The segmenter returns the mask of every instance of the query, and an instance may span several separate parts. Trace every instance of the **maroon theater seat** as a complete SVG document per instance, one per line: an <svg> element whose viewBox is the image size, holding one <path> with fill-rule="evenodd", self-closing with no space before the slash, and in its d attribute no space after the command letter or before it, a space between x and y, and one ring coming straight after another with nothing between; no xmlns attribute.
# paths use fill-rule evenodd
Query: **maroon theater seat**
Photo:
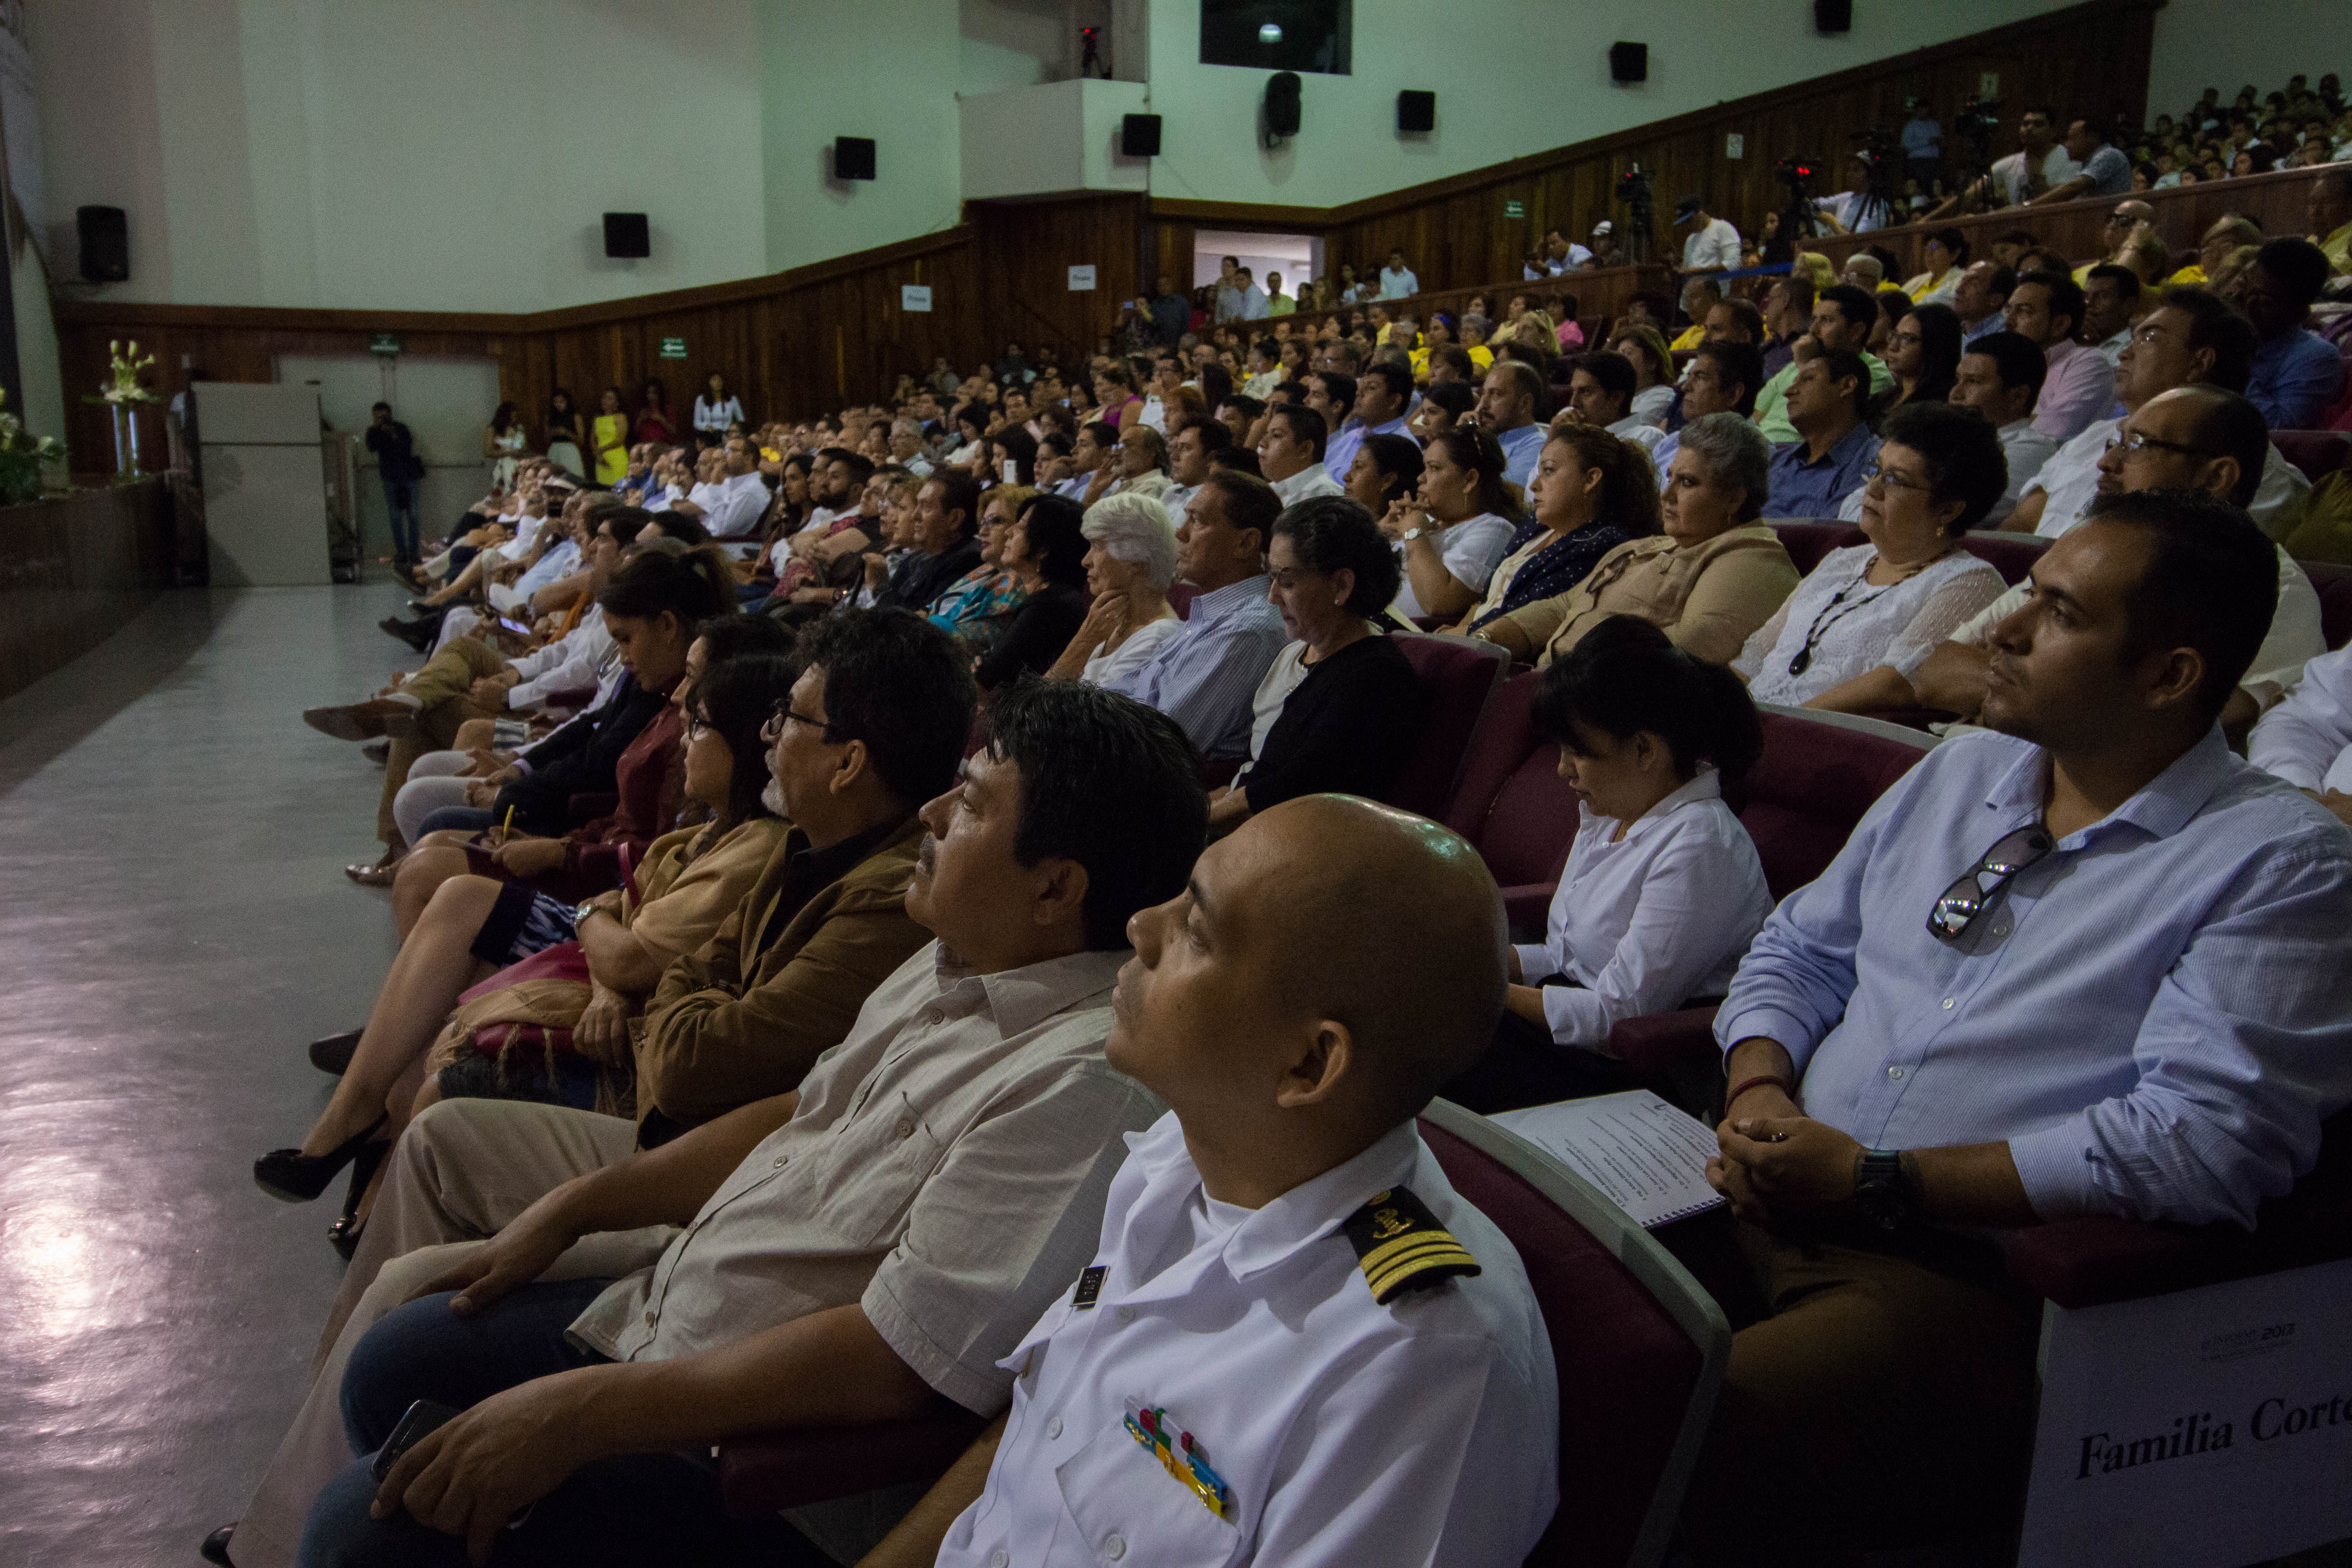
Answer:
<svg viewBox="0 0 2352 1568"><path fill-rule="evenodd" d="M2330 649L2342 648L2352 637L2352 566L2319 562L2302 562L2302 568L2312 583L2321 604L2324 641Z"/></svg>
<svg viewBox="0 0 2352 1568"><path fill-rule="evenodd" d="M2273 431L2271 440L2281 455L2315 485L2330 473L2342 469L2352 458L2352 435L2339 430L2282 430Z"/></svg>
<svg viewBox="0 0 2352 1568"><path fill-rule="evenodd" d="M972 1442L987 1421L940 1398L933 1414L914 1420L866 1426L809 1427L734 1439L719 1447L719 1466L723 1502L731 1517L747 1518L863 1493L885 1487L937 1479Z"/></svg>
<svg viewBox="0 0 2352 1568"><path fill-rule="evenodd" d="M2046 550L2050 542L2035 535L1986 531L1965 533L1959 542L1965 550L1995 566L2011 587L2024 581L2034 561Z"/></svg>
<svg viewBox="0 0 2352 1568"><path fill-rule="evenodd" d="M1578 827L1577 798L1557 773L1557 747L1536 737L1531 721L1531 704L1538 676L1531 672L1508 679L1498 689L1473 737L1443 821L1477 848L1502 890L1514 930L1540 928Z"/></svg>
<svg viewBox="0 0 2352 1568"><path fill-rule="evenodd" d="M1860 819L1878 797L1926 753L1927 737L1916 747L1893 738L1782 713L1763 714L1765 748L1759 763L1727 797L1755 841L1772 898L1779 900L1818 877L1840 850Z"/></svg>
<svg viewBox="0 0 2352 1568"><path fill-rule="evenodd" d="M1834 519L1823 520L1769 520L1801 576L1808 574L1832 551L1866 542L1866 539L1858 526Z"/></svg>
<svg viewBox="0 0 2352 1568"><path fill-rule="evenodd" d="M1430 705L1419 744L1390 790L1389 804L1435 819L1444 814L1481 720L1508 672L1507 651L1496 645L1470 638L1400 635L1394 639L1430 692Z"/></svg>
<svg viewBox="0 0 2352 1568"><path fill-rule="evenodd" d="M1456 1191L1500 1228L1520 1256L1545 1321L1559 1384L1559 1507L1528 1563L1655 1564L1664 1556L1717 1393L1731 1334L1721 1309L1661 1245L1564 1167L1488 1121L1440 1100L1425 1112L1420 1130ZM1442 1509L1449 1500L1433 1494L1429 1506Z"/></svg>

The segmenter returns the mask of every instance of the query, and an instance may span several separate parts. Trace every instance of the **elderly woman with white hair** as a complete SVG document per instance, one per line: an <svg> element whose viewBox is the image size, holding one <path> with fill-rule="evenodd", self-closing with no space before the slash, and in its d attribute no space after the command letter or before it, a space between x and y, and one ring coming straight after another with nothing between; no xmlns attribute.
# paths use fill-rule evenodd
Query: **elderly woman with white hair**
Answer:
<svg viewBox="0 0 2352 1568"><path fill-rule="evenodd" d="M1174 526L1160 501L1148 495L1118 493L1098 501L1087 510L1080 531L1090 543L1084 558L1087 588L1095 597L1086 619L1046 678L1077 679L1095 686L1108 686L1140 667L1182 624L1166 597L1176 574L1178 558Z"/></svg>

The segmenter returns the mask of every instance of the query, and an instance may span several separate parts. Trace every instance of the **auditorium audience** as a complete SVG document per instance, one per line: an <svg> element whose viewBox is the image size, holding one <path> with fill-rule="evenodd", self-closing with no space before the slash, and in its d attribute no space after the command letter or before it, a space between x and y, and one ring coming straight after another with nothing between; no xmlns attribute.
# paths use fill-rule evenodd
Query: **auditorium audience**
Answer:
<svg viewBox="0 0 2352 1568"><path fill-rule="evenodd" d="M1810 344L1789 358L1759 392L1754 418L1769 440L1779 446L1801 439L1785 409L1788 390L1801 368L1801 361L1821 351L1840 351L1856 355L1867 374L1860 395L1865 401L1891 394L1895 386L1893 373L1867 349L1869 336L1881 313L1871 296L1859 289L1839 284L1820 291L1811 302L1809 323L1796 317L1792 295L1783 331L1803 334L1792 341L1792 349L1810 338Z"/></svg>
<svg viewBox="0 0 2352 1568"><path fill-rule="evenodd" d="M1964 271L1950 305L1961 321L1963 347L1991 332L2006 331L2005 306L2016 280L2012 269L1996 260L1983 259L1970 264Z"/></svg>
<svg viewBox="0 0 2352 1568"><path fill-rule="evenodd" d="M1352 466L1356 451L1368 435L1407 435L1406 418L1413 395L1412 378L1408 369L1384 362L1368 365L1356 384L1350 416L1329 435L1322 459L1328 473L1344 478Z"/></svg>
<svg viewBox="0 0 2352 1568"><path fill-rule="evenodd" d="M2120 359L2114 393L2127 415L2164 392L2200 383L2238 394L2248 386L2255 342L2252 326L2236 309L2204 289L2176 288L2139 324ZM2054 538L2074 524L2086 510L2099 480L2099 465L2122 420L2104 417L2059 447L2022 493L2002 527ZM2300 521L2310 482L2272 447L2268 451L2248 510L2273 540L2284 539Z"/></svg>
<svg viewBox="0 0 2352 1568"><path fill-rule="evenodd" d="M1732 674L1676 647L1652 624L1628 615L1608 617L1540 677L1531 717L1538 734L1559 748L1558 773L1577 790L1579 825L1547 917L1544 941L1513 946L1505 1015L1484 1058L1445 1088L1446 1098L1485 1113L1632 1087L1630 1077L1607 1047L1617 1022L1724 994L1743 954L1773 908L1761 864L1747 831L1721 796L1726 784L1736 786L1760 756L1764 737L1755 707Z"/></svg>
<svg viewBox="0 0 2352 1568"><path fill-rule="evenodd" d="M1827 348L1801 363L1788 386L1782 412L1798 438L1776 450L1769 468L1769 491L1762 514L1769 517L1827 518L1835 516L1843 499L1860 487L1880 443L1865 421L1870 402L1869 374L1860 354Z"/></svg>
<svg viewBox="0 0 2352 1568"><path fill-rule="evenodd" d="M1485 597L1449 630L1458 635L1474 632L1497 616L1568 592L1585 578L1602 556L1627 540L1658 533L1658 497L1640 447L1588 426L1563 424L1553 426L1528 490L1534 511L1509 539L1507 552L1491 574Z"/></svg>
<svg viewBox="0 0 2352 1568"><path fill-rule="evenodd" d="M1968 343L1948 400L1956 406L1973 410L1995 429L2005 461L2007 479L2003 494L1984 518L1982 526L2002 527L2024 489L2057 449L2057 442L2033 426L2031 412L2047 373L2047 358L2039 347L2020 334L1996 330Z"/></svg>
<svg viewBox="0 0 2352 1568"><path fill-rule="evenodd" d="M1885 437L1866 469L1857 517L1868 542L1830 551L1767 622L1749 637L1731 667L1759 701L1858 712L1904 706L1909 700L1908 674L1944 641L2006 590L2000 571L1961 548L1961 535L1979 522L2002 492L2004 469L1999 437L1984 418L1948 404L1922 403L1897 409L1886 421Z"/></svg>
<svg viewBox="0 0 2352 1568"><path fill-rule="evenodd" d="M1246 757L1252 721L1251 698L1288 634L1268 599L1265 545L1283 502L1265 482L1220 471L1195 494L1177 534L1180 575L1197 590L1185 618L1139 666L1104 684L1106 689L1135 699L1173 718L1205 759L1215 763Z"/></svg>
<svg viewBox="0 0 2352 1568"><path fill-rule="evenodd" d="M998 707L990 747L921 812L927 847L906 894L909 914L936 935L888 976L797 1094L756 1100L653 1152L634 1152L627 1124L554 1108L467 1100L434 1108L401 1159L386 1201L405 1248L494 1235L493 1240L400 1258L348 1319L246 1521L272 1561L301 1532L303 1558L413 1556L441 1531L487 1539L525 1504L536 1504L503 1544L587 1563L719 1558L736 1551L807 1555L802 1537L777 1517L729 1522L710 1468L677 1457L740 1430L905 1418L942 1395L986 1416L1004 1407L1013 1378L996 1364L1085 1263L1122 1140L1160 1115L1160 1102L1101 1059L1129 917L1180 892L1201 847L1205 808L1189 750L1169 726L1113 696L1065 682L1012 691ZM464 1414L407 1451L385 1484L386 1517L372 1520L367 1455L461 1342L482 1370ZM832 1513L835 1554L854 1560L891 1521L855 1508ZM800 1526L826 1534L822 1509Z"/></svg>
<svg viewBox="0 0 2352 1568"><path fill-rule="evenodd" d="M2311 658L2280 703L2261 718L2250 735L2246 755L2253 764L2305 791L2341 821L2352 827L2352 647Z"/></svg>
<svg viewBox="0 0 2352 1568"><path fill-rule="evenodd" d="M1160 503L1148 497L1113 497L1085 512L1080 531L1088 546L1083 560L1092 603L1083 622L1047 674L1049 678L1080 679L1094 685L1107 685L1136 671L1183 624L1166 597L1178 572L1179 553L1175 530Z"/></svg>
<svg viewBox="0 0 2352 1568"><path fill-rule="evenodd" d="M1524 489L1531 478L1547 438L1546 427L1536 421L1543 382L1538 370L1518 361L1504 361L1488 372L1477 394L1475 415L1477 425L1496 441L1506 458L1505 478Z"/></svg>
<svg viewBox="0 0 2352 1568"><path fill-rule="evenodd" d="M2260 409L2271 428L2313 428L2336 403L2344 387L2345 371L2338 349L2304 325L2332 269L2317 246L2301 238L2280 238L2263 245L2242 275L2236 301L2254 327L2256 342L2245 395Z"/></svg>
<svg viewBox="0 0 2352 1568"><path fill-rule="evenodd" d="M2240 1226L2313 1164L2322 1121L2352 1097L2352 971L2334 959L2352 918L2352 841L2318 805L2231 754L2214 721L2252 664L2276 594L2272 547L2226 500L2164 489L2113 498L2034 563L2030 604L2001 624L1985 717L1998 733L1957 738L1932 750L1878 801L1822 878L1783 901L1748 955L1715 1022L1731 1089L1711 1177L1734 1205L1768 1315L1736 1332L1723 1394L1682 1517L1697 1562L1831 1561L1880 1542L1979 1532L2016 1498L2032 1435L2041 1302L2007 1286L1990 1236L2078 1215Z"/></svg>
<svg viewBox="0 0 2352 1568"><path fill-rule="evenodd" d="M1317 496L1343 495L1346 488L1330 474L1325 459L1328 449L1328 426L1323 416L1310 406L1284 403L1268 408L1256 450L1262 475L1283 505Z"/></svg>
<svg viewBox="0 0 2352 1568"><path fill-rule="evenodd" d="M1758 391L1764 382L1760 354L1753 343L1727 337L1702 342L1683 375L1681 414L1685 422L1715 413L1729 412L1747 416L1754 413ZM1663 490L1674 452L1678 449L1680 439L1678 429L1666 435L1649 453L1659 488Z"/></svg>
<svg viewBox="0 0 2352 1568"><path fill-rule="evenodd" d="M2272 450L2258 411L2247 400L2208 383L2165 392L2135 408L2100 459L2095 489L2099 498L2151 489L2196 489L2246 508L2255 494L2264 457ZM2275 607L2241 690L2231 695L2221 716L2233 732L2240 732L2299 677L2306 662L2325 652L2318 598L2307 576L2281 546L2273 545L2276 570ZM1992 636L2003 620L2025 604L2025 588L2020 584L1965 625L1915 671L1911 683L1926 705L1969 717L1984 701ZM2127 368L2142 345L2137 342L2126 356Z"/></svg>
<svg viewBox="0 0 2352 1568"><path fill-rule="evenodd" d="M1425 464L1422 445L1412 437L1372 436L1361 445L1348 476L1344 493L1375 518L1384 517L1393 505L1411 500L1418 494Z"/></svg>
<svg viewBox="0 0 2352 1568"><path fill-rule="evenodd" d="M1003 634L973 664L974 679L983 691L992 691L1023 674L1044 674L1062 655L1087 616L1092 597L1086 587L1088 542L1082 533L1083 512L1076 503L1061 497L1032 494L1017 505L1015 519L1003 529L1003 565L1019 583L1024 598Z"/></svg>
<svg viewBox="0 0 2352 1568"><path fill-rule="evenodd" d="M1398 558L1367 511L1346 498L1314 498L1286 509L1275 522L1269 548L1270 599L1288 637L1253 696L1249 758L1230 784L1211 794L1209 827L1219 837L1253 815L1297 796L1338 792L1378 799L1385 795L1419 740L1429 695L1410 661L1375 619L1399 593Z"/></svg>
<svg viewBox="0 0 2352 1568"><path fill-rule="evenodd" d="M1962 333L1959 317L1950 305L1924 304L1907 311L1892 329L1885 363L1895 382L1895 395L1880 414L1915 404L1945 401L1950 395L1961 353Z"/></svg>
<svg viewBox="0 0 2352 1568"><path fill-rule="evenodd" d="M1664 437L1660 426L1631 413L1632 401L1639 384L1634 366L1622 354L1603 351L1574 356L1563 416L1652 448Z"/></svg>
<svg viewBox="0 0 2352 1568"><path fill-rule="evenodd" d="M1685 425L1661 505L1661 534L1634 538L1609 552L1573 589L1490 619L1474 633L1542 668L1565 653L1595 626L1615 613L1632 614L1660 626L1676 646L1713 663L1727 663L1794 588L1799 576L1776 532L1760 520L1769 484L1770 448L1753 425L1735 415L1717 413Z"/></svg>
<svg viewBox="0 0 2352 1568"><path fill-rule="evenodd" d="M2084 293L2078 285L2062 273L2035 271L2021 274L2005 308L2006 329L2025 337L2043 349L2048 367L2034 415L2034 427L2062 444L2075 437L2093 423L2105 417L2116 400L2115 371L2097 349L2076 340L2084 315Z"/></svg>
<svg viewBox="0 0 2352 1568"><path fill-rule="evenodd" d="M1395 612L1408 620L1429 615L1449 622L1480 601L1519 523L1519 508L1504 478L1505 458L1498 444L1482 429L1460 426L1433 438L1428 445L1416 496L1395 500L1379 520L1380 531L1394 542L1402 563L1402 583L1395 600Z"/></svg>
<svg viewBox="0 0 2352 1568"><path fill-rule="evenodd" d="M948 470L923 482L918 493L914 514L915 545L906 557L894 564L871 552L865 557L867 586L874 589L876 606L927 611L953 584L981 563L981 550L975 535L981 493L979 484L966 474Z"/></svg>

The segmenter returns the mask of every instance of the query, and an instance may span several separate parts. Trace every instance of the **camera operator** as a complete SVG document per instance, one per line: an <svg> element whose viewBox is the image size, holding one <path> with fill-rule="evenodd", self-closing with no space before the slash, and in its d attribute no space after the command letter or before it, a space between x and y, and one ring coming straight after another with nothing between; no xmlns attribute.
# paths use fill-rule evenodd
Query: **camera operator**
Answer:
<svg viewBox="0 0 2352 1568"><path fill-rule="evenodd" d="M1840 193L1813 200L1813 207L1833 233L1856 234L1891 226L1896 220L1886 195L1876 188L1882 182L1877 179L1870 153L1859 150L1850 155L1846 163L1847 188Z"/></svg>
<svg viewBox="0 0 2352 1568"><path fill-rule="evenodd" d="M2016 206L2076 178L2081 167L2064 146L2058 144L2053 108L2044 103L2026 106L2018 118L2020 151L1995 161L1986 177L1967 187L1962 195L1949 198L1928 215L1927 222L1959 214L1965 204L1979 208L1995 205Z"/></svg>

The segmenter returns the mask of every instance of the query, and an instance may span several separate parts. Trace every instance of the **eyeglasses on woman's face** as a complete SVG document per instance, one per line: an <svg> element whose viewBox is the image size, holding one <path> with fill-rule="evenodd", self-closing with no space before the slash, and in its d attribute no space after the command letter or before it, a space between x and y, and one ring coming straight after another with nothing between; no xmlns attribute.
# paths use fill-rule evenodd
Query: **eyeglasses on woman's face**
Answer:
<svg viewBox="0 0 2352 1568"><path fill-rule="evenodd" d="M1928 483L1900 474L1874 458L1864 469L1864 480L1866 485L1874 484L1883 489L1906 489L1924 494L1931 493L1932 488Z"/></svg>

